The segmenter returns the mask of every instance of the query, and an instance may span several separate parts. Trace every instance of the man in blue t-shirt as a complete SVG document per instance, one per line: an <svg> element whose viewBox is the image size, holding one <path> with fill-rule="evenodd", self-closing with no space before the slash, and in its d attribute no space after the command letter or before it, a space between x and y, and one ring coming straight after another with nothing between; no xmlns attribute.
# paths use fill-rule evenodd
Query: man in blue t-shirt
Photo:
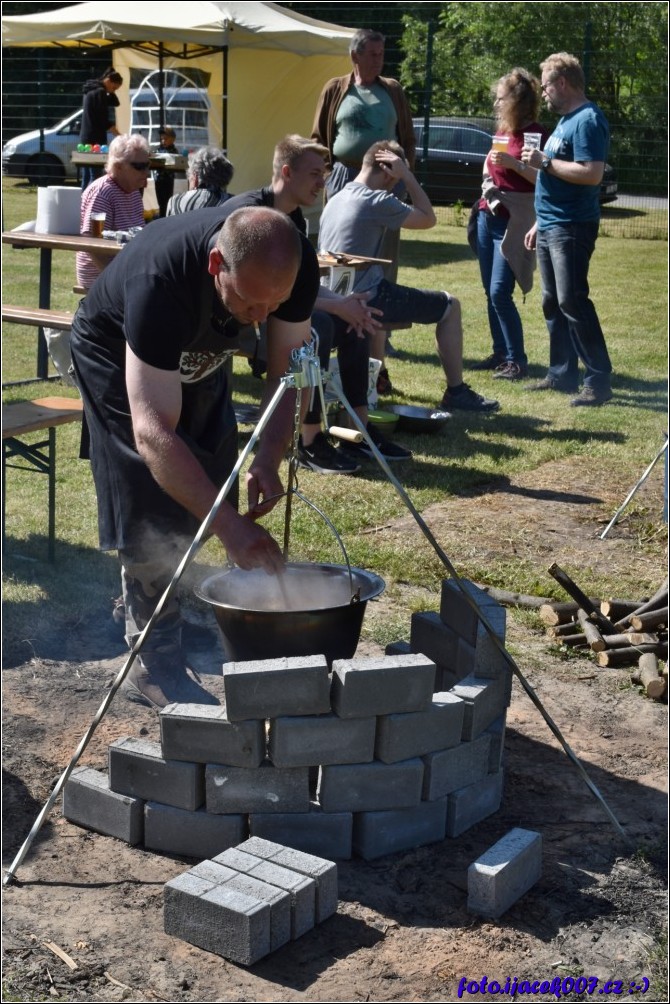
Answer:
<svg viewBox="0 0 670 1004"><path fill-rule="evenodd" d="M589 297L588 270L598 232L600 215L599 192L609 145L609 126L601 110L586 97L584 73L577 59L567 52L550 55L542 64L542 90L547 106L563 115L542 151L523 150L522 160L538 170L535 195L536 223L526 236L526 247L536 248L543 293L543 310L549 332L550 348L549 368L545 379L529 389L574 392L578 390L580 358L585 368L582 391L570 401L573 406L598 406L611 399L611 364L604 337L595 308Z"/></svg>

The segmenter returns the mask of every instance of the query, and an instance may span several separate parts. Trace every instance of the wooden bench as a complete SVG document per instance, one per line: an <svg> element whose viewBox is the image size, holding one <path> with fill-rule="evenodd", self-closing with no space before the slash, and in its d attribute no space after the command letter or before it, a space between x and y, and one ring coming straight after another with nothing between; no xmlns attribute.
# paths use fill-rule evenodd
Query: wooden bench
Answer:
<svg viewBox="0 0 670 1004"><path fill-rule="evenodd" d="M3 304L2 309L2 321L4 322L41 327L51 327L60 330L67 330L72 326L73 314L68 311L40 308L29 308L11 305Z"/></svg>
<svg viewBox="0 0 670 1004"><path fill-rule="evenodd" d="M56 426L81 421L83 412L82 400L62 397L48 397L35 400L3 404L3 474L2 497L2 522L3 544L5 539L5 508L6 468L10 467L48 475L48 501L49 509L48 532L48 559L53 563L55 554ZM28 444L18 437L48 429L48 439ZM9 463L14 458L19 458L26 463Z"/></svg>

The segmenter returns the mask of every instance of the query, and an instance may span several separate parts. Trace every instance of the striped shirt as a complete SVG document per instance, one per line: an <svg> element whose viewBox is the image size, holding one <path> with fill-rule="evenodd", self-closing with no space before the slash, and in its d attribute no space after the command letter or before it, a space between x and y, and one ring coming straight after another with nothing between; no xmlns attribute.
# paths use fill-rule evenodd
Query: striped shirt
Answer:
<svg viewBox="0 0 670 1004"><path fill-rule="evenodd" d="M104 229L117 231L144 226L143 204L141 191L125 192L109 174L96 180L83 191L81 200L80 235L92 235L90 219L92 213L106 213ZM79 251L76 256L76 274L78 284L88 290L101 271L89 253Z"/></svg>

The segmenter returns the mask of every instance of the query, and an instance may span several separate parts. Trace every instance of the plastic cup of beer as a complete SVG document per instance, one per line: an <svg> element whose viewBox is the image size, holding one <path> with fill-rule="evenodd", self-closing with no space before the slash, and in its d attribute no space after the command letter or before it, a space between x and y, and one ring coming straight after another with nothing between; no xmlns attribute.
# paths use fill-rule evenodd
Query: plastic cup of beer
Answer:
<svg viewBox="0 0 670 1004"><path fill-rule="evenodd" d="M97 213L92 213L90 218L91 230L93 237L102 237L105 227L106 213L102 212Z"/></svg>
<svg viewBox="0 0 670 1004"><path fill-rule="evenodd" d="M541 134L537 133L524 132L523 136L524 140L524 147L529 150L540 149L541 141L542 137Z"/></svg>
<svg viewBox="0 0 670 1004"><path fill-rule="evenodd" d="M492 138L492 150L496 152L507 152L508 145L509 141L509 137L504 135L494 135Z"/></svg>

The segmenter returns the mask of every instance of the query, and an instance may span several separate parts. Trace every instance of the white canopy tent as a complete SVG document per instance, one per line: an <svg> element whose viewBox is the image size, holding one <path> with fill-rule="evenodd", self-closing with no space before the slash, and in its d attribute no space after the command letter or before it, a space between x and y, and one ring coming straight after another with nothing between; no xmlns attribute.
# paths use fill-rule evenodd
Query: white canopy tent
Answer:
<svg viewBox="0 0 670 1004"><path fill-rule="evenodd" d="M355 31L308 18L267 2L180 2L149 3L124 0L93 0L46 13L2 18L3 46L51 46L86 49L110 49L110 62L124 75L124 84L118 93L121 103L116 122L123 132L129 125L129 70L134 67L147 73L157 67L166 70L189 63L209 75L208 93L211 103L210 142L224 147L235 168L234 191L243 191L269 181L273 146L285 133L309 134L318 97L325 80L349 71L348 44Z"/></svg>

